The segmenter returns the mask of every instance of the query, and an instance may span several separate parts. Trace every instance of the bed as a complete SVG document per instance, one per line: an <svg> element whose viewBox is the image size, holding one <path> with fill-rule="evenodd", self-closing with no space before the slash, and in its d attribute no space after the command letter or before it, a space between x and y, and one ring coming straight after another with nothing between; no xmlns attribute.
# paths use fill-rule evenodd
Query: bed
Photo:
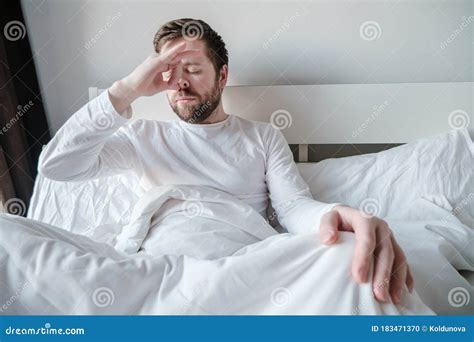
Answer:
<svg viewBox="0 0 474 342"><path fill-rule="evenodd" d="M435 314L464 315L473 313L474 233L474 144L470 136L470 116L466 113L472 113L472 83L431 83L427 84L330 85L239 87L226 87L224 102L227 110L236 115L269 122L281 129L292 149L301 174L308 184L314 197L320 201L344 203L381 217L388 222L406 254L416 281L415 293L400 305L373 303L370 286L353 284L346 275L354 238L346 232L336 247L315 246L315 240L304 236L290 237L278 223L270 205L265 219L225 194L202 189L166 187L152 193L146 192L132 173L84 182L57 182L38 176L26 219L2 214L0 273L7 275L1 285L0 303L7 303L0 313L21 314L356 314ZM156 208L166 203L172 203L160 212L166 219L185 206L190 221L174 223L169 227L196 225L212 226L216 220L223 226L243 230L237 235L233 229L223 232L233 244L222 244L214 254L172 255L154 258L138 253L125 253L130 246L139 245L146 236L146 229ZM135 118L173 119L163 95L137 101L134 105ZM101 89L90 88L90 98L97 96ZM210 238L208 247L220 243ZM345 255L339 265L333 262ZM309 286L315 287L313 293L308 293Z"/></svg>

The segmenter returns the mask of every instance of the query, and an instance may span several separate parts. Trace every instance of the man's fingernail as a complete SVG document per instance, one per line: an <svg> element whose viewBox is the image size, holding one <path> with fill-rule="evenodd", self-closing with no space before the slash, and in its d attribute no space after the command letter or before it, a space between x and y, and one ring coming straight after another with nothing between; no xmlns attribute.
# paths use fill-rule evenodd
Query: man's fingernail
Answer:
<svg viewBox="0 0 474 342"><path fill-rule="evenodd" d="M386 300L385 291L378 289L380 288L376 288L373 290L375 295L376 295L376 297L380 298L379 301L385 302Z"/></svg>
<svg viewBox="0 0 474 342"><path fill-rule="evenodd" d="M333 238L334 234L333 232L328 232L330 233L326 233L323 238L323 241L326 243L330 242Z"/></svg>

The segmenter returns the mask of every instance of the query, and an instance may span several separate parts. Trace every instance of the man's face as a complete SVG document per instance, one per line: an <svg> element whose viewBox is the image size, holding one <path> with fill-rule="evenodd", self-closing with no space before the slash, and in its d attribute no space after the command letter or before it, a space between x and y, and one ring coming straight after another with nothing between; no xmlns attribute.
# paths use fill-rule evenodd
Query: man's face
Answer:
<svg viewBox="0 0 474 342"><path fill-rule="evenodd" d="M219 104L221 99L221 90L219 80L213 65L207 54L207 48L206 43L200 40L188 41L186 49L198 49L202 52L198 56L183 59L173 72L178 73L178 80L179 90L168 90L167 93L168 100L174 112L183 120L190 123L198 123L202 122L210 116L215 110ZM164 44L162 48L163 52L181 43L186 40L182 38L169 41ZM170 71L165 75L165 79L170 77Z"/></svg>

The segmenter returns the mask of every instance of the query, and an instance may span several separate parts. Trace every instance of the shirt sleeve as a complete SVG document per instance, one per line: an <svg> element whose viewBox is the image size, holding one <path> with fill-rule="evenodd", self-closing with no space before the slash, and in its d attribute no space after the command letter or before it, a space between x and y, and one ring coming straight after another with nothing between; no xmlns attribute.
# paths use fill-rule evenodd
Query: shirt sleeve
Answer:
<svg viewBox="0 0 474 342"><path fill-rule="evenodd" d="M78 181L104 177L129 171L133 171L140 175L143 171L138 153L128 133L129 127L125 125L129 120L132 114L131 106L120 115L111 103L107 89L77 111L59 130L49 143L44 147L39 159L38 172L47 178L59 181Z"/></svg>
<svg viewBox="0 0 474 342"><path fill-rule="evenodd" d="M308 186L301 176L294 160L293 155L286 140L280 131L269 126L267 142L267 150L266 181L270 196L271 203L276 213L279 223L289 232L295 234L304 234L318 232L321 218L324 214L340 203L325 203L314 200L311 194Z"/></svg>

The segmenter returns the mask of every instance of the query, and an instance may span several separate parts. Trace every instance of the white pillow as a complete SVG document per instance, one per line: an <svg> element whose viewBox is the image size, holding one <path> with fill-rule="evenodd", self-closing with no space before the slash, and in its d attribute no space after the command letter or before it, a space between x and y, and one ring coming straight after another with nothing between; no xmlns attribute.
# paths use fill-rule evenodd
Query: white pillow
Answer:
<svg viewBox="0 0 474 342"><path fill-rule="evenodd" d="M355 207L380 217L400 218L401 208L418 198L423 197L450 211L469 227L474 228L474 144L470 137L467 129L458 129L432 137L422 139L382 152L357 156L324 160L318 163L299 163L298 167L302 176L307 182L315 199L325 202L339 202Z"/></svg>

